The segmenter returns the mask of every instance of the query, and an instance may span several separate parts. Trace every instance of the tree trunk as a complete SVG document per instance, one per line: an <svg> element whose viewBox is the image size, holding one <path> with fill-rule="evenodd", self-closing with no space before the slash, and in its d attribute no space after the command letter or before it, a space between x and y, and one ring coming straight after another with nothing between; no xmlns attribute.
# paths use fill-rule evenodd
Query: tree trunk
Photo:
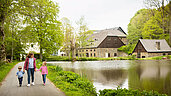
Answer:
<svg viewBox="0 0 171 96"><path fill-rule="evenodd" d="M170 13L169 11L170 16L170 20L168 21L170 21L169 30L169 36L170 34L169 42L171 46L171 0L169 2Z"/></svg>
<svg viewBox="0 0 171 96"><path fill-rule="evenodd" d="M6 60L6 55L5 50L5 46L4 41L5 43L5 38L4 27L5 17L2 13L0 19L0 21L1 25L0 23L0 58L1 62L7 61Z"/></svg>
<svg viewBox="0 0 171 96"><path fill-rule="evenodd" d="M165 33L165 29L164 24L165 26L164 22L165 24L164 19L164 8L165 8L164 4L164 0L162 0L162 16L163 14L162 19L162 27L164 35Z"/></svg>
<svg viewBox="0 0 171 96"><path fill-rule="evenodd" d="M43 39L42 41L42 35L38 30L39 34L38 33L39 38L40 42L39 41L40 47L40 59L42 62L43 58L43 55L42 57L43 52L42 43Z"/></svg>

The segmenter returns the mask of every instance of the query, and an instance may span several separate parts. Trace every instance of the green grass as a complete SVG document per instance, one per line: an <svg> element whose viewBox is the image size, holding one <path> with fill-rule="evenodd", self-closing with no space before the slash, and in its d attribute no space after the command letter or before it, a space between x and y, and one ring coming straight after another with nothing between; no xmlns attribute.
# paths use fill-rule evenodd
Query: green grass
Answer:
<svg viewBox="0 0 171 96"><path fill-rule="evenodd" d="M8 64L2 63L0 65L0 82L2 82L9 72L14 66L15 65L19 62L17 61L16 61L12 63L6 63Z"/></svg>
<svg viewBox="0 0 171 96"><path fill-rule="evenodd" d="M80 58L76 57L76 61L95 61L110 60L162 60L163 57L167 57L167 58L171 59L171 55L165 56L150 57L148 58L136 58L136 56L135 55L124 57L113 57L105 58L91 57L78 57ZM57 56L51 56L47 58L46 57L47 61L70 61L72 60L67 57Z"/></svg>
<svg viewBox="0 0 171 96"><path fill-rule="evenodd" d="M76 61L94 61L107 60L136 60L138 59L134 57L136 56L129 56L125 57L113 57L105 58L91 57L78 57L80 58L76 57ZM55 56L51 56L47 58L46 57L47 61L71 61L71 57L69 60L69 57Z"/></svg>
<svg viewBox="0 0 171 96"><path fill-rule="evenodd" d="M142 58L141 60L162 60L163 57L166 57L167 59L171 59L171 55L167 55L169 56L159 56L146 58Z"/></svg>
<svg viewBox="0 0 171 96"><path fill-rule="evenodd" d="M69 71L63 71L63 69L59 66L53 66L49 64L47 64L48 71L48 75L47 76L55 86L62 90L67 96L95 96L97 95L96 90L93 85L93 83L86 78L85 77L81 77L81 76L73 72ZM41 68L40 67L42 63L43 62L37 62L37 68Z"/></svg>

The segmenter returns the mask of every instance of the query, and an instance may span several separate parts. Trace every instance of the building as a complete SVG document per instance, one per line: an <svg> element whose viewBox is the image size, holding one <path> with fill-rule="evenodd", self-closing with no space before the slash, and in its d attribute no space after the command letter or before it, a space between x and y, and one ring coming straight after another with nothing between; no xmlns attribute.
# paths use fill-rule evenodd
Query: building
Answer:
<svg viewBox="0 0 171 96"><path fill-rule="evenodd" d="M112 28L103 30L94 31L94 33L87 38L88 39L85 39L90 41L89 45L85 46L87 47L82 48L78 48L78 56L81 57L100 57L102 58L107 57L105 58L109 57L126 56L127 54L123 52L119 52L117 49L124 45L128 44L127 43L126 35L127 35L122 29L121 27L114 27L116 28Z"/></svg>
<svg viewBox="0 0 171 96"><path fill-rule="evenodd" d="M141 39L140 39L137 44L132 53L132 55L136 55L137 58L144 58L149 57L160 56L167 55L171 55L171 49L169 45L168 44L165 39L159 40L142 39Z"/></svg>
<svg viewBox="0 0 171 96"><path fill-rule="evenodd" d="M38 43L26 43L27 48L25 50L24 48L25 54L20 54L20 60L24 60L29 52L34 52L34 57L36 58L40 58L39 54L40 56L40 48Z"/></svg>

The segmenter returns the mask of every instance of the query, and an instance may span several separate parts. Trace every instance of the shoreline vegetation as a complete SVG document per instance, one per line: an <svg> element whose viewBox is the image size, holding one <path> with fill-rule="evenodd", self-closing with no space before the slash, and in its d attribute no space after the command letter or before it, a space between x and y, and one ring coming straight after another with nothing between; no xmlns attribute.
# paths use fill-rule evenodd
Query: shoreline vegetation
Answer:
<svg viewBox="0 0 171 96"><path fill-rule="evenodd" d="M67 95L65 96L98 96L96 95L103 96L125 96L129 94L129 95L138 96L168 96L165 94L161 94L156 91L148 91L144 90L142 91L138 90L126 89L125 88L123 89L119 87L116 89L108 89L100 90L99 93L101 94L96 93L96 89L93 84L93 82L89 80L84 76L80 76L79 74L69 71L64 71L62 67L61 66L57 66L49 64L47 64L48 71L49 71L47 76L50 81L57 87ZM42 62L39 61L41 60L37 60L37 66L39 69L42 63Z"/></svg>
<svg viewBox="0 0 171 96"><path fill-rule="evenodd" d="M100 92L100 95L98 96L168 96L165 94L161 94L156 91L152 91L154 90L150 91L143 90L143 91L138 90L126 89L125 88L123 89L118 87L117 89L106 89L98 91Z"/></svg>
<svg viewBox="0 0 171 96"><path fill-rule="evenodd" d="M69 71L65 71L61 68L63 67L58 66L54 66L54 65L47 64L48 71L48 75L47 76L50 81L54 83L53 84L66 94L66 96L97 96L96 90L94 86L93 87L93 83L85 77L83 76L81 76L73 72ZM40 67L42 64L42 62L38 61L37 64L37 68L41 68Z"/></svg>
<svg viewBox="0 0 171 96"><path fill-rule="evenodd" d="M11 63L4 63L0 64L0 86L2 82L10 71L18 62L19 61L15 61Z"/></svg>
<svg viewBox="0 0 171 96"><path fill-rule="evenodd" d="M91 57L81 57L79 58L77 57L73 60L76 61L96 61L111 60L161 60L166 59L167 60L171 60L171 55L167 55L169 56L159 56L155 57L143 58L136 58L136 56L132 56L122 57L113 57L105 58ZM68 57L56 56L49 56L49 57L45 59L48 61L72 61L72 59Z"/></svg>

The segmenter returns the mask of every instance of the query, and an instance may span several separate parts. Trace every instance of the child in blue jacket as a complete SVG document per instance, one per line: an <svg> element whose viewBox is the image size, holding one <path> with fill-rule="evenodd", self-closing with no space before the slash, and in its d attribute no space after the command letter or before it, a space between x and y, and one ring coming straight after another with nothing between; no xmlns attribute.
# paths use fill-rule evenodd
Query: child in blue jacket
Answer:
<svg viewBox="0 0 171 96"><path fill-rule="evenodd" d="M22 67L20 65L18 68L18 73L17 71L16 76L18 76L19 84L20 88L22 86L23 76L24 72L22 71Z"/></svg>

